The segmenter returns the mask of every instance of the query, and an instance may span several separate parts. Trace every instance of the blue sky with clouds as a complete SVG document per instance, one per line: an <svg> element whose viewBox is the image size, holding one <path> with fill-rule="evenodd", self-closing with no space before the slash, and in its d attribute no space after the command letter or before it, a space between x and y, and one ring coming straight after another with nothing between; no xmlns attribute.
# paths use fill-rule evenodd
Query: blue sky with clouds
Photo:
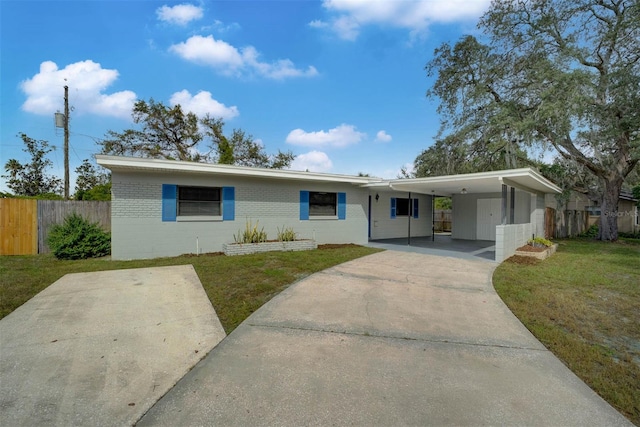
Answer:
<svg viewBox="0 0 640 427"><path fill-rule="evenodd" d="M225 118L227 132L239 127L262 142L268 152L292 150L296 157L292 169L349 174L366 173L387 178L396 177L402 167L412 163L418 153L432 144L438 129L437 102L424 97L431 83L423 69L436 47L446 41L455 42L462 34L474 32L477 19L488 6L490 0L381 0L159 2L153 1L0 1L1 36L1 166L10 158L26 160L18 133L23 132L34 138L47 140L58 149L51 155L57 175L62 176L62 129L54 129L54 112L63 110L63 85L68 84L71 110L70 160L72 175L75 167L98 151L97 141L108 130L120 131L134 126L130 114L134 100L153 98L166 104L181 104L185 110Z"/></svg>

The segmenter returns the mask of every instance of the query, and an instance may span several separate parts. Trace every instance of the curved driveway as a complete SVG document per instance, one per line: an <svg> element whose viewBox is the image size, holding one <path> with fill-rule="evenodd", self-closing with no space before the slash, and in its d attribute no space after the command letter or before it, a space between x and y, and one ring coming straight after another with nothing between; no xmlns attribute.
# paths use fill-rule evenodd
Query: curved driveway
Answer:
<svg viewBox="0 0 640 427"><path fill-rule="evenodd" d="M588 388L528 332L499 299L490 282L495 263L402 252L386 251L345 263L313 275L287 289L251 316L200 362L140 420L139 425L452 425L631 425L628 421Z"/></svg>

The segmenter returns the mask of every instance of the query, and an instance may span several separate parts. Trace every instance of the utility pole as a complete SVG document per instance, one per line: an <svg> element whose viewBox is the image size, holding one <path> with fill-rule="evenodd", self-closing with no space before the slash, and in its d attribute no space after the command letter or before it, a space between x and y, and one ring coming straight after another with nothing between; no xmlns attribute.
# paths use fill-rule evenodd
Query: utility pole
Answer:
<svg viewBox="0 0 640 427"><path fill-rule="evenodd" d="M66 84L64 87L64 170L64 196L65 200L69 200L69 115L68 92L68 87Z"/></svg>

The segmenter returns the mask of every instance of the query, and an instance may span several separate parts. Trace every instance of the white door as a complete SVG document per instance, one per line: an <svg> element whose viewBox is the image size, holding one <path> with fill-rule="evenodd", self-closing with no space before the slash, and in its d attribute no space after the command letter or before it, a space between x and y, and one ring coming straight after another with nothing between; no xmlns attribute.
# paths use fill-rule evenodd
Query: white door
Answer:
<svg viewBox="0 0 640 427"><path fill-rule="evenodd" d="M496 226L501 224L501 210L502 206L501 199L477 199L477 229L476 240L486 240L495 241L496 235Z"/></svg>

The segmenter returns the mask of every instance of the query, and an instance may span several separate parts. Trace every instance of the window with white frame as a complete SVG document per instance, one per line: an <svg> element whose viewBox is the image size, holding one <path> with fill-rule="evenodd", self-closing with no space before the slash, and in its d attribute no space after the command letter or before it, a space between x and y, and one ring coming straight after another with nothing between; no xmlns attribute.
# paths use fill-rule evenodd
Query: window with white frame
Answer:
<svg viewBox="0 0 640 427"><path fill-rule="evenodd" d="M337 216L337 193L333 192L317 192L309 191L309 217L318 216Z"/></svg>
<svg viewBox="0 0 640 427"><path fill-rule="evenodd" d="M177 213L178 217L183 216L221 216L221 188L217 187L178 186L177 209Z"/></svg>

